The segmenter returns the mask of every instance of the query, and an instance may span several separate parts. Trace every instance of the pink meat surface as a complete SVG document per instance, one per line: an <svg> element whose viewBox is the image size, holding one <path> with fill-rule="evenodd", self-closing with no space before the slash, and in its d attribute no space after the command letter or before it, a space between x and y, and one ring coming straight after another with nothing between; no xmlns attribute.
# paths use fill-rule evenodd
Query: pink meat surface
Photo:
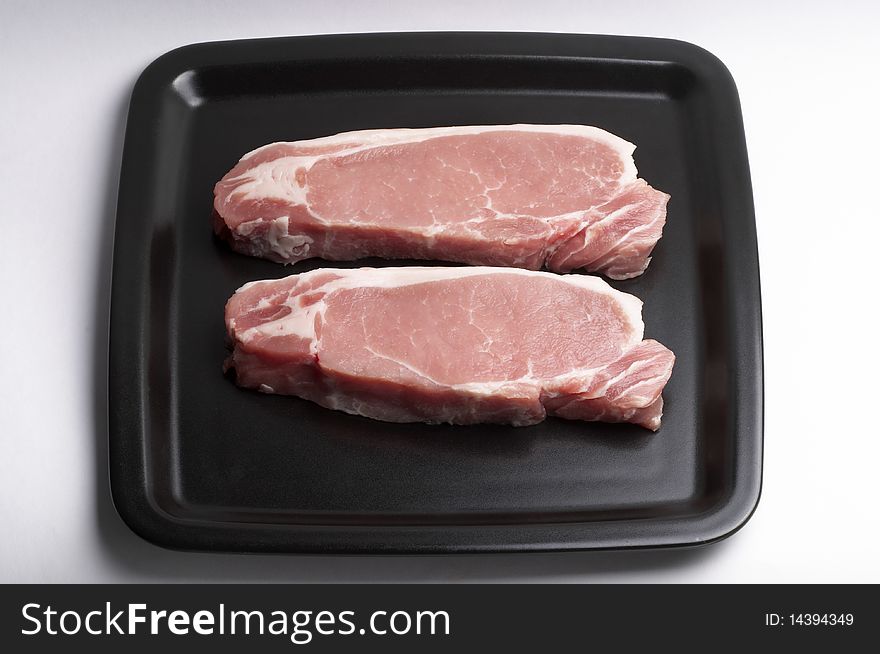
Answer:
<svg viewBox="0 0 880 654"><path fill-rule="evenodd" d="M352 260L372 256L394 259L431 259L564 272L585 268L620 280L644 273L664 225L668 196L639 179L632 155L635 145L598 128L574 125L512 125L359 131L306 141L270 144L246 155L215 187L214 228L238 252L288 264L315 256L330 260Z"/></svg>
<svg viewBox="0 0 880 654"><path fill-rule="evenodd" d="M401 268L321 269L277 280L252 282L240 288L226 304L226 326L233 348L226 367L234 368L238 385L271 393L300 396L329 408L387 421L468 424L487 422L531 425L551 415L570 419L636 423L654 431L659 428L663 404L661 394L675 363L673 352L654 340L644 340L640 299L615 290L599 278L492 267L405 267Z"/></svg>

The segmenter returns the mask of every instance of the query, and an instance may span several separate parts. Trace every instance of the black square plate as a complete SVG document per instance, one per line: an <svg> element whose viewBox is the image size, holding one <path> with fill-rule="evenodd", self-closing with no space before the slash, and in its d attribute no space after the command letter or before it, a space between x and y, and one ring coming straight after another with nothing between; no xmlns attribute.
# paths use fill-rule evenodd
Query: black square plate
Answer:
<svg viewBox="0 0 880 654"><path fill-rule="evenodd" d="M110 353L110 459L112 492L117 509L134 531L159 545L207 550L353 552L515 551L693 545L723 538L747 521L759 498L762 460L762 364L759 278L753 206L741 115L735 85L722 63L701 48L675 41L619 37L540 34L419 33L323 36L199 44L172 51L150 65L133 88L120 183L113 274ZM279 277L321 266L314 260L288 268L232 253L211 235L212 186L245 152L271 141L314 138L349 129L524 123L578 123L599 126L637 144L636 161L642 177L671 195L667 228L645 276L613 285L644 299L647 333L677 353L661 430L656 435L635 426L549 420L531 427L389 424L329 411L302 400L241 391L220 372L225 353L223 311L225 300L245 281ZM409 263L369 260L354 265L405 265Z"/></svg>

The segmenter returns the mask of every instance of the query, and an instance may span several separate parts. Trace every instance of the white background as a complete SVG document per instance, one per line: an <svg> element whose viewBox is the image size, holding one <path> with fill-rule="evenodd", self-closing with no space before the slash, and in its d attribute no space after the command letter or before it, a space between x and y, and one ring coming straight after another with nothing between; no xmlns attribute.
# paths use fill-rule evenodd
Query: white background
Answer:
<svg viewBox="0 0 880 654"><path fill-rule="evenodd" d="M643 0L392 2L305 0L201 2L0 2L0 478L0 581L299 580L487 580L711 582L880 581L877 547L880 536L877 301L880 188L877 169L880 100L880 4L873 2L660 2ZM140 540L121 523L110 504L105 469L106 381L96 365L106 365L106 313L115 198L127 101L134 79L152 59L177 46L198 41L314 33L461 29L549 31L663 36L691 41L716 53L731 69L741 94L757 211L765 324L766 442L763 497L755 515L742 531L717 545L690 551L427 557L336 557L209 555L164 551Z"/></svg>

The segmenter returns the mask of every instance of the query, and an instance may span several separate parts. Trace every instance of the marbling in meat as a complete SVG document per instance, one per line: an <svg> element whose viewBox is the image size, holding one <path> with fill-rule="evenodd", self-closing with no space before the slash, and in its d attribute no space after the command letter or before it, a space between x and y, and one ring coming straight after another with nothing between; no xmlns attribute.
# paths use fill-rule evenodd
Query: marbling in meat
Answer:
<svg viewBox="0 0 880 654"><path fill-rule="evenodd" d="M214 230L240 252L288 264L315 256L328 260L352 260L372 256L394 259L429 259L566 272L581 269L602 273L613 279L631 278L645 271L665 223L668 195L639 180L632 155L635 145L603 130L581 125L512 125L359 131L305 141L269 144L246 155L215 187Z"/></svg>
<svg viewBox="0 0 880 654"><path fill-rule="evenodd" d="M299 396L330 408L386 421L467 424L490 422L529 426L553 415L569 419L635 423L656 431L660 425L663 403L661 395L673 369L674 353L654 340L644 340L640 299L615 290L596 276L564 275L497 267L403 267L397 268L321 269L276 280L252 282L239 289L226 304L226 327L234 349L226 364L235 369L237 384L264 392Z"/></svg>

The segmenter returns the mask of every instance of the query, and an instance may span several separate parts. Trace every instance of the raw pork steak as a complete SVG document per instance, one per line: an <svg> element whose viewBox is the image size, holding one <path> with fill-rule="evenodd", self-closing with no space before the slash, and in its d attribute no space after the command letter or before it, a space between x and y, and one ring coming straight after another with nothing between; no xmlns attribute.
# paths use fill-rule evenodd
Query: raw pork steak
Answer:
<svg viewBox="0 0 880 654"><path fill-rule="evenodd" d="M616 280L642 274L664 226L668 196L639 179L632 155L635 145L598 128L574 125L514 125L357 131L306 141L270 144L246 155L215 187L214 230L240 252L288 264L315 256L330 260L351 260L368 257L432 259L566 272L578 269L601 272Z"/></svg>
<svg viewBox="0 0 880 654"><path fill-rule="evenodd" d="M400 268L321 269L277 280L252 282L239 289L226 305L226 327L234 349L226 365L235 369L237 384L265 392L300 396L330 408L387 421L467 424L489 422L529 425L539 422L549 414L571 419L632 422L656 431L659 427L663 404L661 393L671 373L675 355L655 340L642 340L641 300L613 289L599 278L491 267L404 267Z"/></svg>

